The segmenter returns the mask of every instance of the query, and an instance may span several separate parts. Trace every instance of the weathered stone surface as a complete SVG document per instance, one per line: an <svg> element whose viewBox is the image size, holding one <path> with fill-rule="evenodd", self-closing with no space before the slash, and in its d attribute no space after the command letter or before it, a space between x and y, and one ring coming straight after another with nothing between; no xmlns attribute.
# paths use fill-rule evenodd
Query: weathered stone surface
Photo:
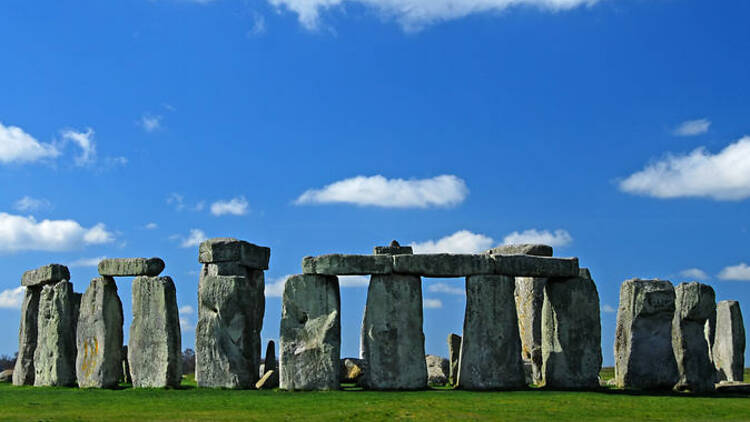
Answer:
<svg viewBox="0 0 750 422"><path fill-rule="evenodd" d="M518 329L517 317L513 299L515 284L513 277L497 275L477 275L466 277L466 308L460 357L457 387L471 390L510 389L526 386L521 357L521 345Z"/></svg>
<svg viewBox="0 0 750 422"><path fill-rule="evenodd" d="M19 332L19 346L13 376L13 384L18 386L25 385L34 385L35 370L34 367L34 356L37 345L37 330L39 307L42 287L38 286L33 286L25 288L24 299L21 310L21 318Z"/></svg>
<svg viewBox="0 0 750 422"><path fill-rule="evenodd" d="M458 377L459 359L461 347L461 343L462 339L459 335L453 333L448 336L447 340L449 351L449 368L450 382L453 386L456 384Z"/></svg>
<svg viewBox="0 0 750 422"><path fill-rule="evenodd" d="M551 388L576 389L595 388L599 386L599 374L602 362L601 340L600 305L597 289L592 279L577 278L550 278L544 288L544 301L542 311L542 355L543 361L542 372L544 386Z"/></svg>
<svg viewBox="0 0 750 422"><path fill-rule="evenodd" d="M420 275L428 277L460 277L469 275L484 274L493 274L495 271L495 262L490 255L482 254L451 254L444 253L438 254L398 255L393 256L393 273Z"/></svg>
<svg viewBox="0 0 750 422"><path fill-rule="evenodd" d="M130 329L128 351L128 358L133 386L137 388L142 387L178 387L181 381L182 373L181 336L175 286L170 277L151 277L141 276L134 279L132 285L132 295L133 319Z"/></svg>
<svg viewBox="0 0 750 422"><path fill-rule="evenodd" d="M592 279L592 277L589 269L587 268L579 268L579 273L578 277L586 279Z"/></svg>
<svg viewBox="0 0 750 422"><path fill-rule="evenodd" d="M338 389L340 385L340 347L341 343L340 298L338 279L333 276L311 275L306 274L290 276L286 281L282 301L282 312L280 328L280 388L287 390L325 390Z"/></svg>
<svg viewBox="0 0 750 422"><path fill-rule="evenodd" d="M45 285L42 289L39 304L37 345L34 356L34 367L35 371L34 386L73 386L76 382L76 314L76 295L73 291L73 285L68 281L64 280L52 285Z"/></svg>
<svg viewBox="0 0 750 422"><path fill-rule="evenodd" d="M267 270L270 257L270 248L260 246L244 241L232 238L212 238L201 243L199 247L199 262L204 263L214 263L232 261L237 261L242 265L254 270Z"/></svg>
<svg viewBox="0 0 750 422"><path fill-rule="evenodd" d="M244 266L238 261L228 261L226 262L220 262L203 264L201 272L201 275L206 276L246 276L249 271L254 271Z"/></svg>
<svg viewBox="0 0 750 422"><path fill-rule="evenodd" d="M676 390L688 390L692 392L708 392L714 390L715 368L709 356L708 345L705 336L704 327L709 316L716 312L715 293L710 286L696 282L682 283L676 287L675 312L672 324L672 344L679 374L679 379L675 386Z"/></svg>
<svg viewBox="0 0 750 422"><path fill-rule="evenodd" d="M448 384L448 379L450 367L449 360L435 355L427 354L425 358L428 376L428 385L444 385Z"/></svg>
<svg viewBox="0 0 750 422"><path fill-rule="evenodd" d="M261 334L265 303L264 290L264 273L259 270L245 272L248 276L213 276L202 273L199 285L199 318L196 330L196 380L199 386L221 388L251 388L258 379L261 348ZM275 369L266 365L267 370Z"/></svg>
<svg viewBox="0 0 750 422"><path fill-rule="evenodd" d="M268 370L255 384L255 389L266 389L275 388L278 384L274 386L274 379L278 380L278 374L276 370Z"/></svg>
<svg viewBox="0 0 750 422"><path fill-rule="evenodd" d="M496 274L527 277L557 277L561 278L572 277L577 277L579 274L579 264L577 258L561 258L527 255L519 254L521 255L491 255L495 260L496 264L495 271Z"/></svg>
<svg viewBox="0 0 750 422"><path fill-rule="evenodd" d="M413 254L413 248L410 246L402 246L394 239L389 246L378 246L374 247L374 255L390 255L409 254Z"/></svg>
<svg viewBox="0 0 750 422"><path fill-rule="evenodd" d="M355 255L331 254L314 257L309 256L304 258L302 263L303 273L308 274L331 275L359 275L382 274L391 274L393 267L393 262L391 256L385 255Z"/></svg>
<svg viewBox="0 0 750 422"><path fill-rule="evenodd" d="M677 368L671 341L672 320L675 312L675 289L669 281L631 279L621 285L615 342L615 377L618 388L654 389L671 389L678 378Z"/></svg>
<svg viewBox="0 0 750 422"><path fill-rule="evenodd" d="M130 366L128 360L128 345L123 345L121 351L122 349L121 356L121 370L122 372L120 378L120 382L131 383L132 385L132 380L130 372Z"/></svg>
<svg viewBox="0 0 750 422"><path fill-rule="evenodd" d="M544 302L544 288L547 278L516 277L514 296L518 320L519 332L521 340L521 351L523 360L530 363L533 384L538 384L542 383L542 306Z"/></svg>
<svg viewBox="0 0 750 422"><path fill-rule="evenodd" d="M153 258L109 258L101 260L98 265L98 271L100 275L113 277L116 276L157 276L163 271L165 264L163 260L154 256Z"/></svg>
<svg viewBox="0 0 750 422"><path fill-rule="evenodd" d="M66 266L59 264L49 264L36 269L24 272L21 282L22 286L28 287L33 286L37 286L47 284L55 284L63 280L70 280L70 272Z"/></svg>
<svg viewBox="0 0 750 422"><path fill-rule="evenodd" d="M728 301L722 301L717 304L716 319L716 334L713 346L713 356L714 364L719 374L719 379L733 382L740 382L744 380L744 355L746 343L744 325L739 303L736 301Z"/></svg>
<svg viewBox="0 0 750 422"><path fill-rule="evenodd" d="M542 244L510 244L508 245L502 245L491 249L485 252L491 254L523 254L539 256L553 256L553 248L550 246Z"/></svg>
<svg viewBox="0 0 750 422"><path fill-rule="evenodd" d="M389 275L373 275L370 280L362 328L362 357L368 364L368 370L361 382L365 388L380 390L412 390L425 388L427 384L427 370L425 362L422 295L421 277L412 275L393 274Z"/></svg>
<svg viewBox="0 0 750 422"><path fill-rule="evenodd" d="M14 370L10 369L0 372L0 383L10 383L12 382Z"/></svg>
<svg viewBox="0 0 750 422"><path fill-rule="evenodd" d="M106 277L94 278L82 298L77 327L77 348L76 371L79 387L84 388L112 388L117 386L122 374L123 312L116 284L114 278Z"/></svg>
<svg viewBox="0 0 750 422"><path fill-rule="evenodd" d="M341 359L341 379L340 377L342 383L358 383L366 371L366 363L363 359L349 358Z"/></svg>

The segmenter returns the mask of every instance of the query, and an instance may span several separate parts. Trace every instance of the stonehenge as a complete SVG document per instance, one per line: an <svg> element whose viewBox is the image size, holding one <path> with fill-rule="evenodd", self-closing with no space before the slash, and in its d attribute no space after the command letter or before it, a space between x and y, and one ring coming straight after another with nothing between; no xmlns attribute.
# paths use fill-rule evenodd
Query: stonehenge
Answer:
<svg viewBox="0 0 750 422"><path fill-rule="evenodd" d="M672 344L679 377L674 389L696 392L708 392L714 390L714 381L715 369L710 357L704 329L709 316L716 311L715 295L713 290L710 286L696 282L680 283L675 289L675 311L672 323Z"/></svg>
<svg viewBox="0 0 750 422"><path fill-rule="evenodd" d="M41 286L30 286L25 289L21 312L21 318L19 332L19 342L18 353L12 379L13 384L17 386L26 385L33 385L35 372L34 365L34 355L37 343L37 333L39 302L41 295Z"/></svg>
<svg viewBox="0 0 750 422"><path fill-rule="evenodd" d="M744 374L745 330L739 303L731 300L718 302L716 309L716 326L714 342L712 348L713 361L721 381L739 382L744 381Z"/></svg>
<svg viewBox="0 0 750 422"><path fill-rule="evenodd" d="M76 335L75 330L77 318L76 314L80 297L74 293L72 284L65 279L54 284L47 284L42 287L38 310L37 333L37 342L34 354L34 386L72 386L76 384Z"/></svg>

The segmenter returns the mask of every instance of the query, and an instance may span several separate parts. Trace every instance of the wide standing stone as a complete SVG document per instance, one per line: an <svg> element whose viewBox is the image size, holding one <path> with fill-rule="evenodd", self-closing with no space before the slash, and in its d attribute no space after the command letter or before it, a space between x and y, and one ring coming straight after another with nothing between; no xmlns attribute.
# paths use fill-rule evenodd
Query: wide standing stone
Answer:
<svg viewBox="0 0 750 422"><path fill-rule="evenodd" d="M270 257L270 248L260 246L244 241L233 238L212 238L201 243L199 247L199 262L204 263L213 263L235 261L248 268L258 270L267 270Z"/></svg>
<svg viewBox="0 0 750 422"><path fill-rule="evenodd" d="M381 274L391 274L393 267L393 262L391 257L386 255L355 255L331 254L314 257L309 256L304 258L302 263L303 273L308 274L331 275L358 275Z"/></svg>
<svg viewBox="0 0 750 422"><path fill-rule="evenodd" d="M33 286L25 288L24 299L21 310L21 319L19 333L19 346L13 376L13 384L17 386L26 385L34 385L35 370L34 365L34 356L37 345L37 338L39 305L42 287L38 286Z"/></svg>
<svg viewBox="0 0 750 422"><path fill-rule="evenodd" d="M128 352L128 360L130 367L133 387L178 387L181 381L182 371L181 336L175 286L170 277L151 277L141 276L134 279L132 285L133 320L130 329Z"/></svg>
<svg viewBox="0 0 750 422"><path fill-rule="evenodd" d="M497 275L479 275L466 277L466 306L457 385L458 388L473 390L512 389L526 386L521 357L521 344L519 335L516 311L513 297L515 285L513 277Z"/></svg>
<svg viewBox="0 0 750 422"><path fill-rule="evenodd" d="M77 328L77 351L76 370L79 387L84 388L112 388L117 386L122 374L123 312L116 284L114 278L106 277L94 278L82 297Z"/></svg>
<svg viewBox="0 0 750 422"><path fill-rule="evenodd" d="M531 365L531 376L533 383L538 384L542 383L542 308L544 301L544 288L547 278L516 277L514 296L518 318L519 332L521 340L521 351L523 360Z"/></svg>
<svg viewBox="0 0 750 422"><path fill-rule="evenodd" d="M461 343L462 339L459 335L453 333L448 336L447 340L449 351L449 372L450 382L453 386L456 384L458 377L459 359L461 347Z"/></svg>
<svg viewBox="0 0 750 422"><path fill-rule="evenodd" d="M98 265L98 271L100 275L105 276L157 276L163 271L165 264L162 259L154 257L155 258L111 258L101 260Z"/></svg>
<svg viewBox="0 0 750 422"><path fill-rule="evenodd" d="M671 341L672 320L675 312L675 289L669 281L631 279L621 285L614 351L615 355L615 378L617 387L648 389L671 389L678 378L677 368Z"/></svg>
<svg viewBox="0 0 750 422"><path fill-rule="evenodd" d="M390 275L372 275L369 284L362 328L362 357L368 364L368 370L361 382L365 388L380 390L412 390L425 388L427 384L427 370L425 359L421 277L413 275L392 274Z"/></svg>
<svg viewBox="0 0 750 422"><path fill-rule="evenodd" d="M49 264L34 270L30 270L25 272L22 277L21 284L26 287L43 285L46 284L55 284L63 280L70 280L70 272L66 266L59 264Z"/></svg>
<svg viewBox="0 0 750 422"><path fill-rule="evenodd" d="M672 324L672 343L678 370L679 379L675 386L676 390L689 390L693 392L706 392L714 390L714 384L715 368L710 358L704 328L707 320L712 313L716 312L715 293L710 286L696 282L682 283L676 287L675 312Z"/></svg>
<svg viewBox="0 0 750 422"><path fill-rule="evenodd" d="M542 356L543 360L542 371L544 386L551 388L578 389L596 388L600 385L598 379L602 364L600 310L598 293L593 280L578 277L569 279L553 278L548 280L544 288L544 301L542 311Z"/></svg>
<svg viewBox="0 0 750 422"><path fill-rule="evenodd" d="M34 356L34 365L35 371L34 386L73 386L76 382L76 302L76 295L73 291L73 285L67 279L52 285L45 285L42 289L39 304L37 345Z"/></svg>
<svg viewBox="0 0 750 422"><path fill-rule="evenodd" d="M340 300L339 286L337 277L305 274L291 276L286 280L282 300L282 313L280 327L280 388L287 390L327 390L338 389L340 385L340 347L341 343Z"/></svg>
<svg viewBox="0 0 750 422"><path fill-rule="evenodd" d="M738 382L744 380L744 355L746 343L744 325L740 307L738 301L722 301L717 304L716 319L716 332L715 341L713 347L713 353L714 363L721 380Z"/></svg>

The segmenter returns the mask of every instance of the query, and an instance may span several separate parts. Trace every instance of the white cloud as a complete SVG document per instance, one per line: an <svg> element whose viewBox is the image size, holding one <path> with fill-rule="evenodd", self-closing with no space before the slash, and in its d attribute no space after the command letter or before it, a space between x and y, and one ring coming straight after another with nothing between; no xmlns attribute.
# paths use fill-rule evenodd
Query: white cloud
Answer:
<svg viewBox="0 0 750 422"><path fill-rule="evenodd" d="M273 281L265 284L265 297L282 297L284 288L285 281L293 274L288 274L281 277L277 278Z"/></svg>
<svg viewBox="0 0 750 422"><path fill-rule="evenodd" d="M202 230L198 229L191 229L188 237L182 239L181 243L181 247L186 248L197 246L199 246L203 241L207 240L207 236Z"/></svg>
<svg viewBox="0 0 750 422"><path fill-rule="evenodd" d="M55 158L61 154L54 144L41 143L20 128L15 126L4 126L0 121L0 162L7 163L15 162L20 163L35 162L47 158Z"/></svg>
<svg viewBox="0 0 750 422"><path fill-rule="evenodd" d="M21 308L24 297L25 288L22 286L12 289L7 289L1 292L0 293L0 308L11 309L19 309Z"/></svg>
<svg viewBox="0 0 750 422"><path fill-rule="evenodd" d="M604 313L613 313L617 312L617 309L607 304L606 304L602 306L601 311Z"/></svg>
<svg viewBox="0 0 750 422"><path fill-rule="evenodd" d="M454 206L462 202L468 194L468 188L463 180L453 175L443 175L428 179L387 179L380 175L370 177L360 176L335 182L320 189L310 189L303 193L294 203L299 204L311 204L342 203L353 204L363 206L374 206L392 208L424 208L433 206L444 207Z"/></svg>
<svg viewBox="0 0 750 422"><path fill-rule="evenodd" d="M339 283L340 287L369 287L369 276L339 276Z"/></svg>
<svg viewBox="0 0 750 422"><path fill-rule="evenodd" d="M163 116L159 115L144 114L139 121L139 125L147 132L153 132L161 128L161 123Z"/></svg>
<svg viewBox="0 0 750 422"><path fill-rule="evenodd" d="M423 242L412 242L411 245L415 253L477 253L490 247L493 243L493 239L487 236L480 234L476 234L466 230L461 230L449 236L436 240L430 240Z"/></svg>
<svg viewBox="0 0 750 422"><path fill-rule="evenodd" d="M562 229L558 229L553 232L546 230L529 229L522 232L515 231L504 237L503 244L523 244L527 243L548 245L554 247L563 247L569 245L573 240L572 236L567 231Z"/></svg>
<svg viewBox="0 0 750 422"><path fill-rule="evenodd" d="M33 198L29 196L25 196L17 201L12 205L14 209L20 212L31 212L38 211L44 209L51 209L51 204L49 200L43 199L39 199Z"/></svg>
<svg viewBox="0 0 750 422"><path fill-rule="evenodd" d="M255 12L253 14L253 24L252 28L248 31L247 35L250 37L260 35L266 32L266 23L265 19L263 15Z"/></svg>
<svg viewBox="0 0 750 422"><path fill-rule="evenodd" d="M106 259L106 256L99 256L101 257L85 258L81 258L74 261L68 264L69 267L94 267L98 266L99 262L104 259Z"/></svg>
<svg viewBox="0 0 750 422"><path fill-rule="evenodd" d="M742 200L750 197L750 136L746 136L729 145L716 154L712 154L701 147L685 155L668 155L662 160L651 163L642 170L631 175L619 183L620 189L625 192L660 198L695 197L704 197L719 200Z"/></svg>
<svg viewBox="0 0 750 422"><path fill-rule="evenodd" d="M210 211L214 216L229 215L235 215L239 216L247 214L248 209L248 203L244 196L240 196L227 201L228 200L223 200L217 201L211 204Z"/></svg>
<svg viewBox="0 0 750 422"><path fill-rule="evenodd" d="M699 119L697 120L692 120L683 122L678 126L674 129L673 134L677 136L694 136L706 133L708 131L712 121L705 119Z"/></svg>
<svg viewBox="0 0 750 422"><path fill-rule="evenodd" d="M206 202L204 201L200 201L196 203L197 204L193 207L193 211L201 211L205 208Z"/></svg>
<svg viewBox="0 0 750 422"><path fill-rule="evenodd" d="M154 230L158 228L158 224L154 222L150 222L144 226L147 230Z"/></svg>
<svg viewBox="0 0 750 422"><path fill-rule="evenodd" d="M188 305L185 305L179 308L179 314L182 315L193 315L194 313L194 309L192 306Z"/></svg>
<svg viewBox="0 0 750 422"><path fill-rule="evenodd" d="M175 210L180 211L182 211L185 207L184 200L184 196L177 193L172 193L167 196L166 200L166 204L174 206Z"/></svg>
<svg viewBox="0 0 750 422"><path fill-rule="evenodd" d="M192 331L196 328L195 327L192 322L188 319L184 317L180 317L179 322L180 320L181 331L183 332L187 332Z"/></svg>
<svg viewBox="0 0 750 422"><path fill-rule="evenodd" d="M451 285L443 282L440 282L429 285L427 289L429 292L436 293L444 293L456 295L465 295L465 288Z"/></svg>
<svg viewBox="0 0 750 422"><path fill-rule="evenodd" d="M750 281L750 266L744 263L739 263L741 264L726 267L719 273L718 277L723 280L742 281Z"/></svg>
<svg viewBox="0 0 750 422"><path fill-rule="evenodd" d="M706 280L710 278L707 273L700 269L696 268L691 268L681 271L679 274L681 277L701 281Z"/></svg>
<svg viewBox="0 0 750 422"><path fill-rule="evenodd" d="M93 141L94 133L93 129L87 128L85 132L81 132L71 129L62 130L61 135L65 141L71 141L77 145L81 150L81 154L74 159L77 166L84 166L93 163L96 159L96 143Z"/></svg>
<svg viewBox="0 0 750 422"><path fill-rule="evenodd" d="M443 304L440 299L426 298L423 301L423 307L429 309L443 308Z"/></svg>
<svg viewBox="0 0 750 422"><path fill-rule="evenodd" d="M76 249L86 245L109 243L114 240L114 235L106 230L106 226L100 223L90 228L83 227L77 222L73 220L46 220L38 221L32 216L24 217L0 212L0 252L11 252L28 250L43 251L63 251Z"/></svg>

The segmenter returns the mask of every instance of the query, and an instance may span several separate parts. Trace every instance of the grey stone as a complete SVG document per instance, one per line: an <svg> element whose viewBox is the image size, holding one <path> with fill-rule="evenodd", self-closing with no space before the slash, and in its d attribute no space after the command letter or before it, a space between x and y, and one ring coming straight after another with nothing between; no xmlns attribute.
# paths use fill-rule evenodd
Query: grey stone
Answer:
<svg viewBox="0 0 750 422"><path fill-rule="evenodd" d="M122 349L121 356L121 370L122 372L120 377L120 381L127 383L132 384L132 380L130 372L130 366L128 360L128 345L123 345L121 351Z"/></svg>
<svg viewBox="0 0 750 422"><path fill-rule="evenodd" d="M365 388L379 390L411 390L426 388L428 375L425 360L423 321L422 288L420 276L397 274L390 275L372 275L369 284L362 328L362 357L368 364L368 370L361 382Z"/></svg>
<svg viewBox="0 0 750 422"><path fill-rule="evenodd" d="M714 390L715 368L710 358L704 329L706 322L710 315L716 312L715 293L710 286L696 282L678 284L675 290L675 312L672 324L672 344L679 374L679 379L675 386L676 390L688 390L692 392L709 392Z"/></svg>
<svg viewBox="0 0 750 422"><path fill-rule="evenodd" d="M542 355L543 361L542 372L544 385L549 388L576 389L595 388L599 386L599 374L602 363L601 340L600 305L597 289L592 279L577 278L549 278L544 288L544 300L542 314Z"/></svg>
<svg viewBox="0 0 750 422"><path fill-rule="evenodd" d="M163 260L154 256L153 258L109 258L101 260L98 265L98 271L100 275L113 277L116 276L157 276L163 271L165 264Z"/></svg>
<svg viewBox="0 0 750 422"><path fill-rule="evenodd" d="M624 282L621 286L615 338L615 377L617 387L655 390L660 389L671 389L679 378L671 340L672 321L675 311L675 289L669 281L632 279Z"/></svg>
<svg viewBox="0 0 750 422"><path fill-rule="evenodd" d="M199 262L204 263L214 263L232 261L236 261L243 265L251 269L260 270L267 270L270 257L270 248L260 246L244 241L232 238L212 238L201 243L199 247Z"/></svg>
<svg viewBox="0 0 750 422"><path fill-rule="evenodd" d="M716 334L713 346L713 358L715 366L719 374L720 379L732 382L740 382L744 380L744 355L746 343L744 325L740 307L738 301L722 301L717 304L716 319Z"/></svg>
<svg viewBox="0 0 750 422"><path fill-rule="evenodd" d="M75 308L76 296L73 290L73 285L68 281L64 280L52 285L45 285L42 289L39 304L38 329L37 345L34 356L34 365L35 371L34 386L73 386L76 382L76 323Z"/></svg>
<svg viewBox="0 0 750 422"><path fill-rule="evenodd" d="M439 386L448 384L448 379L450 367L449 360L435 355L427 354L425 358L428 376L428 385L437 385Z"/></svg>
<svg viewBox="0 0 750 422"><path fill-rule="evenodd" d="M340 298L339 286L337 277L305 274L291 276L286 280L282 300L282 313L280 327L280 388L286 390L329 390L338 389L340 385L340 347L341 343Z"/></svg>
<svg viewBox="0 0 750 422"><path fill-rule="evenodd" d="M508 245L502 245L491 249L485 252L491 254L525 254L539 256L553 256L553 248L550 246L542 244L510 244Z"/></svg>
<svg viewBox="0 0 750 422"><path fill-rule="evenodd" d="M340 379L342 383L358 383L362 378L366 372L366 363L364 360L355 358L345 358L341 360L341 377Z"/></svg>
<svg viewBox="0 0 750 422"><path fill-rule="evenodd" d="M77 327L77 351L76 370L79 388L112 388L117 386L122 375L123 313L122 306L114 278L105 276L100 278L94 278L82 298Z"/></svg>
<svg viewBox="0 0 750 422"><path fill-rule="evenodd" d="M261 345L261 334L265 304L263 271L257 270L246 271L247 276L213 276L202 273L199 285L199 318L196 330L196 381L200 387L228 388L251 388L258 380Z"/></svg>
<svg viewBox="0 0 750 422"><path fill-rule="evenodd" d="M409 254L413 254L413 248L410 246L402 246L394 239L389 246L378 246L374 247L374 255L390 255Z"/></svg>
<svg viewBox="0 0 750 422"><path fill-rule="evenodd" d="M0 372L0 383L10 383L12 382L14 370L10 369Z"/></svg>
<svg viewBox="0 0 750 422"><path fill-rule="evenodd" d="M579 273L578 277L586 279L592 279L592 277L589 269L581 267L580 269L579 267Z"/></svg>
<svg viewBox="0 0 750 422"><path fill-rule="evenodd" d="M557 277L561 278L572 277L577 277L579 274L579 264L577 258L561 258L527 255L520 254L516 255L491 255L495 260L496 264L495 271L496 274L527 277Z"/></svg>
<svg viewBox="0 0 750 422"><path fill-rule="evenodd" d="M544 288L547 278L516 277L514 294L521 344L522 359L530 364L533 384L542 384L542 309L544 301Z"/></svg>
<svg viewBox="0 0 750 422"><path fill-rule="evenodd" d="M521 357L521 344L518 329L517 317L513 299L515 283L512 277L497 275L477 275L466 277L466 306L457 385L458 388L473 390L512 389L526 386Z"/></svg>
<svg viewBox="0 0 750 422"><path fill-rule="evenodd" d="M391 256L385 255L355 255L331 254L314 257L309 256L304 258L302 263L303 273L308 274L331 275L359 275L382 274L388 274L392 273L393 263Z"/></svg>
<svg viewBox="0 0 750 422"><path fill-rule="evenodd" d="M275 351L275 343L273 340L269 340L266 348L264 361L265 369L268 370L273 370L278 369L278 364Z"/></svg>
<svg viewBox="0 0 750 422"><path fill-rule="evenodd" d="M22 286L28 287L33 286L37 286L47 284L55 284L63 280L70 280L70 272L66 266L59 264L49 264L36 269L24 272L21 282Z"/></svg>
<svg viewBox="0 0 750 422"><path fill-rule="evenodd" d="M397 255L393 256L393 273L420 275L427 277L460 277L469 275L484 274L493 274L495 271L495 262L490 255L478 254L452 254L443 253L437 254Z"/></svg>
<svg viewBox="0 0 750 422"><path fill-rule="evenodd" d="M201 274L204 276L247 276L248 271L254 271L244 266L238 261L228 261L226 262L220 262L203 264Z"/></svg>
<svg viewBox="0 0 750 422"><path fill-rule="evenodd" d="M137 388L148 388L179 387L182 376L181 336L175 286L170 277L151 277L141 276L134 279L132 285L132 299L133 319L130 329L128 351L128 358L133 386Z"/></svg>
<svg viewBox="0 0 750 422"><path fill-rule="evenodd" d="M458 335L453 333L448 336L447 340L449 351L449 364L450 384L455 385L458 378L458 368L462 337Z"/></svg>
<svg viewBox="0 0 750 422"><path fill-rule="evenodd" d="M39 305L42 287L38 286L33 286L25 288L24 299L21 310L21 318L19 332L19 344L13 376L13 384L17 386L26 385L34 385L35 370L34 365L34 356L37 345L37 338Z"/></svg>

